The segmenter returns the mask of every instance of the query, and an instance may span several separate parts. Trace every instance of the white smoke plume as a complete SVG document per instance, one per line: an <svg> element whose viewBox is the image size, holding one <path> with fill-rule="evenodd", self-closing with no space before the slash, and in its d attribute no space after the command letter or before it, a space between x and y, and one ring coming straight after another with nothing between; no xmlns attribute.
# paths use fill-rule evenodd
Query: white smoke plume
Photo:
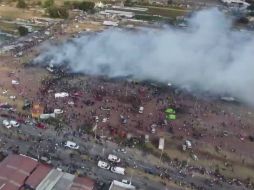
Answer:
<svg viewBox="0 0 254 190"><path fill-rule="evenodd" d="M122 29L110 29L94 35L86 35L59 45L48 47L40 56L35 59L35 62L41 62L49 58L51 63L56 64L68 63L74 72L80 72L99 75L106 75L110 77L125 76L130 75L136 78L145 80L149 79L161 82L168 82L180 86L186 86L204 91L221 94L226 93L239 98L244 101L254 104L253 94L254 90L254 36L247 32L237 31L232 29L232 20L217 9L211 9L198 12L191 17L188 24L188 29L178 29L171 27L155 30L148 29L137 31L129 31Z"/></svg>

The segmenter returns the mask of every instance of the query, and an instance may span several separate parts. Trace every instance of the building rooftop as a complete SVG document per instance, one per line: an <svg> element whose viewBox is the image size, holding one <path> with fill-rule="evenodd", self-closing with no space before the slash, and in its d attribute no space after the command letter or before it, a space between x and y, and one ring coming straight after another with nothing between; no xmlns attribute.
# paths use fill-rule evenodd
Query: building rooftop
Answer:
<svg viewBox="0 0 254 190"><path fill-rule="evenodd" d="M3 160L0 164L0 189L3 190L17 190L22 186L23 186L26 179L36 167L38 163L37 160L24 155L19 155L11 154Z"/></svg>
<svg viewBox="0 0 254 190"><path fill-rule="evenodd" d="M135 186L131 185L132 184L128 184L115 180L113 180L110 186L109 190L134 190L136 189Z"/></svg>
<svg viewBox="0 0 254 190"><path fill-rule="evenodd" d="M93 190L95 185L95 181L87 177L76 177L73 182L72 186L71 186L70 190Z"/></svg>
<svg viewBox="0 0 254 190"><path fill-rule="evenodd" d="M25 184L29 187L35 189L40 183L48 174L52 169L51 167L43 164L39 164L35 170L29 177L26 181Z"/></svg>
<svg viewBox="0 0 254 190"><path fill-rule="evenodd" d="M68 173L64 173L60 179L58 180L56 184L53 188L53 190L69 190L71 187L73 181L75 177L74 175Z"/></svg>
<svg viewBox="0 0 254 190"><path fill-rule="evenodd" d="M61 177L62 177L64 173L56 169L52 169L48 174L41 182L36 189L37 190L49 190L53 189L53 188Z"/></svg>

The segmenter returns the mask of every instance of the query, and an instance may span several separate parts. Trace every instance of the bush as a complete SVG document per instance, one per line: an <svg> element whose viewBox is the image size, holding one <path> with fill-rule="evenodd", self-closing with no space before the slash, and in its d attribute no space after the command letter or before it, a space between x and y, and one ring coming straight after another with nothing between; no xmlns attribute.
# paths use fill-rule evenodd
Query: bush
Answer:
<svg viewBox="0 0 254 190"><path fill-rule="evenodd" d="M54 6L55 2L54 4L54 0L46 0L43 5L44 8L48 8Z"/></svg>
<svg viewBox="0 0 254 190"><path fill-rule="evenodd" d="M61 18L65 19L68 18L69 14L67 9L64 7L60 7L52 6L48 8L47 7L47 11L50 17L55 18Z"/></svg>
<svg viewBox="0 0 254 190"><path fill-rule="evenodd" d="M64 1L64 5L66 8L70 8L72 5L73 4L69 1Z"/></svg>
<svg viewBox="0 0 254 190"><path fill-rule="evenodd" d="M135 4L131 1L133 0L127 0L124 2L124 6L133 6Z"/></svg>
<svg viewBox="0 0 254 190"><path fill-rule="evenodd" d="M247 9L253 11L254 9L254 3L253 2L249 4L251 5L247 7Z"/></svg>
<svg viewBox="0 0 254 190"><path fill-rule="evenodd" d="M26 0L18 0L17 4L16 5L17 8L26 8L27 6L26 2L24 1Z"/></svg>
<svg viewBox="0 0 254 190"><path fill-rule="evenodd" d="M18 33L19 31L20 36L24 36L28 34L28 32L29 32L27 28L23 26L19 26L18 29Z"/></svg>
<svg viewBox="0 0 254 190"><path fill-rule="evenodd" d="M244 17L240 17L239 20L238 18L236 22L239 24L248 24L249 22L248 18Z"/></svg>
<svg viewBox="0 0 254 190"><path fill-rule="evenodd" d="M95 5L95 3L93 2L89 2L87 1L77 2L78 1L72 3L72 8L81 10L85 11L89 11L94 9Z"/></svg>

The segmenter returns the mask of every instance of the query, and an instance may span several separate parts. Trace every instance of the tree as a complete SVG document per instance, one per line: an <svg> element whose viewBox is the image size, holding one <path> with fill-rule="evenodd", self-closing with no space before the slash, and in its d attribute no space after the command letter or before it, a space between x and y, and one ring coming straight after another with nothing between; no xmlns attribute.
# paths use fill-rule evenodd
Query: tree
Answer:
<svg viewBox="0 0 254 190"><path fill-rule="evenodd" d="M24 1L26 0L18 0L17 4L16 5L17 8L26 8L27 6L26 2Z"/></svg>
<svg viewBox="0 0 254 190"><path fill-rule="evenodd" d="M65 19L68 18L69 14L67 9L64 7L60 7L52 6L48 8L47 7L47 11L50 17L55 18L61 18Z"/></svg>
<svg viewBox="0 0 254 190"><path fill-rule="evenodd" d="M254 11L254 4L252 3L251 2L250 6L247 7L248 10Z"/></svg>
<svg viewBox="0 0 254 190"><path fill-rule="evenodd" d="M28 32L29 32L27 28L23 26L19 26L18 29L20 36L24 36L28 34Z"/></svg>
<svg viewBox="0 0 254 190"><path fill-rule="evenodd" d="M132 0L127 0L124 2L124 6L133 6L134 2L133 4Z"/></svg>
<svg viewBox="0 0 254 190"><path fill-rule="evenodd" d="M241 18L238 18L236 22L239 24L248 24L249 22L248 18L244 17L239 17Z"/></svg>
<svg viewBox="0 0 254 190"><path fill-rule="evenodd" d="M54 6L55 2L54 4L54 0L46 0L43 5L44 8L48 8Z"/></svg>
<svg viewBox="0 0 254 190"><path fill-rule="evenodd" d="M85 11L89 11L94 9L95 5L95 4L96 3L87 1L84 1L80 2L73 2L73 8L76 9L82 10Z"/></svg>

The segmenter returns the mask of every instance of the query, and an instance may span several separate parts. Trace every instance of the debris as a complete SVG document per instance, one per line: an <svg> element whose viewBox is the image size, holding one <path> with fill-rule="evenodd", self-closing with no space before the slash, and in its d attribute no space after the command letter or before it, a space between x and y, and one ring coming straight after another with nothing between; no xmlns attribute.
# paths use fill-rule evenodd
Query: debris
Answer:
<svg viewBox="0 0 254 190"><path fill-rule="evenodd" d="M191 154L192 159L196 161L198 160L198 159L197 155L193 154Z"/></svg>
<svg viewBox="0 0 254 190"><path fill-rule="evenodd" d="M159 140L159 144L158 149L160 150L164 150L165 139L164 138L160 138Z"/></svg>
<svg viewBox="0 0 254 190"><path fill-rule="evenodd" d="M55 113L52 113L48 114L42 114L40 115L40 119L44 119L55 118L56 117Z"/></svg>
<svg viewBox="0 0 254 190"><path fill-rule="evenodd" d="M191 149L192 147L192 145L190 141L188 139L187 141L186 139L185 144L188 149Z"/></svg>

